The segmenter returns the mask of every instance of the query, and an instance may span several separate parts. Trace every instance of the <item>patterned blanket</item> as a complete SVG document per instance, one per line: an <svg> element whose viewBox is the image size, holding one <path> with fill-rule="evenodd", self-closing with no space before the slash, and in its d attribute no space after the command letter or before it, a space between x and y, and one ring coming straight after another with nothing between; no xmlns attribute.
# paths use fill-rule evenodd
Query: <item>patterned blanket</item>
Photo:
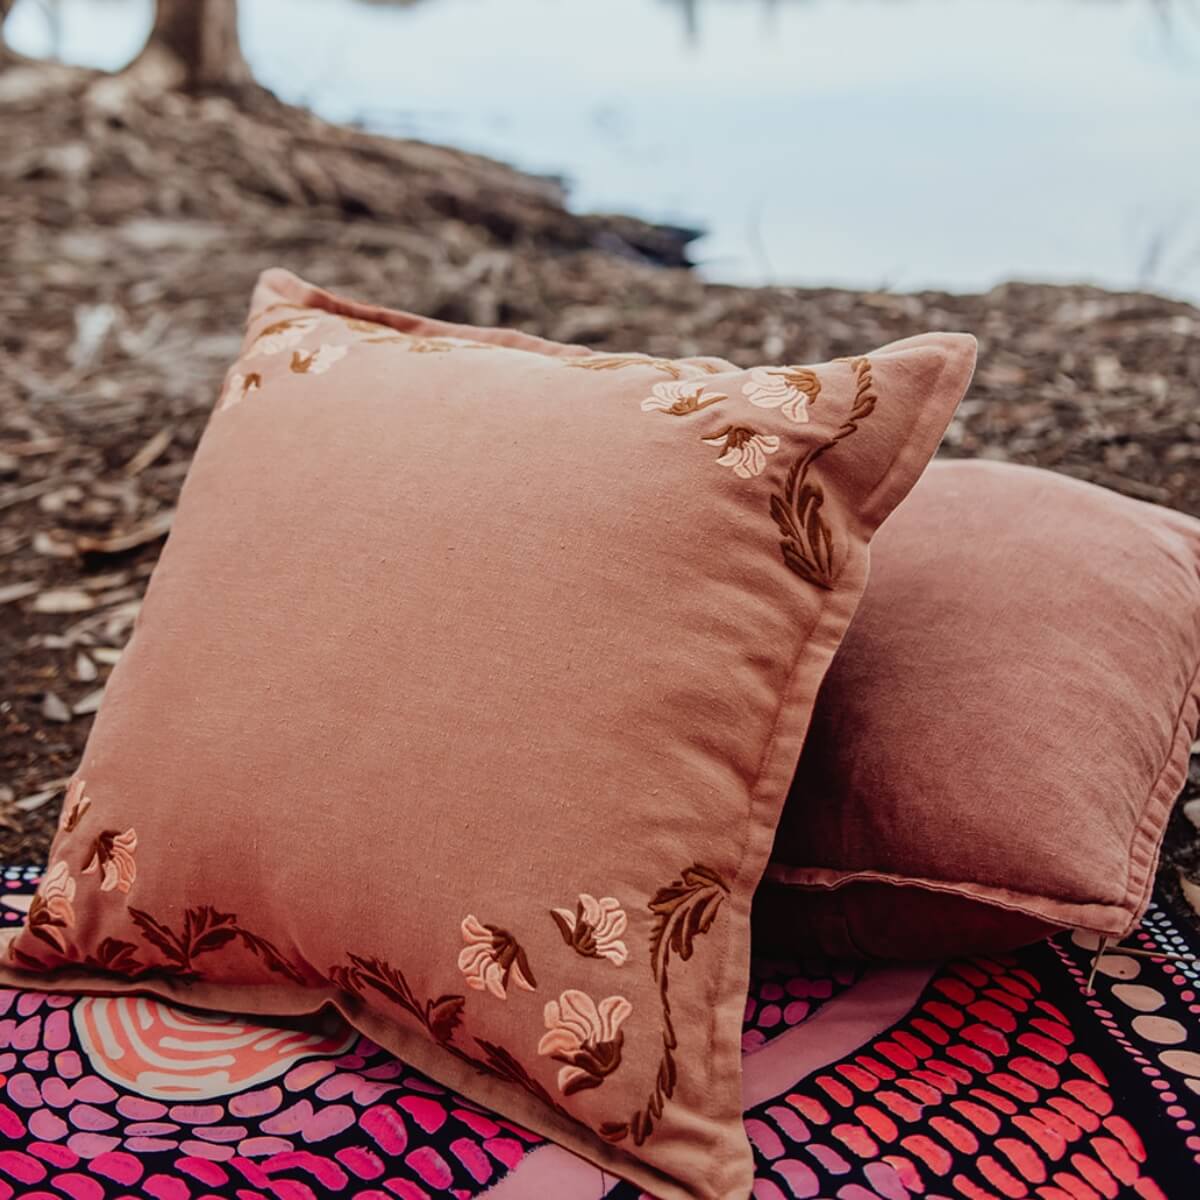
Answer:
<svg viewBox="0 0 1200 1200"><path fill-rule="evenodd" d="M1128 946L1178 956L1155 960L1113 950L1100 957L1092 992L1086 988L1095 944L1067 934L1012 956L962 960L935 967L866 968L827 961L755 962L743 1033L746 1125L757 1158L756 1200L817 1197L855 1200L923 1198L1093 1200L1200 1196L1200 965L1185 958L1200 952L1200 943L1156 905ZM273 1025L180 1009L152 999L57 996L0 990L0 1200L11 1196L87 1200L132 1196L171 1200L214 1196L298 1200L320 1197L594 1200L637 1200L639 1191L439 1085L337 1022ZM40 874L33 868L6 868L0 881L0 922L19 922Z"/></svg>

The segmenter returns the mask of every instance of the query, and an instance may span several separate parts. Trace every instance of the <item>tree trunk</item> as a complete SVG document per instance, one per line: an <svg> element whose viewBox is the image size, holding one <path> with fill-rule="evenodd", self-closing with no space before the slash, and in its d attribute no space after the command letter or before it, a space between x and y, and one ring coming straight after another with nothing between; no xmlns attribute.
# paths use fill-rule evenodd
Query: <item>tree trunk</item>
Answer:
<svg viewBox="0 0 1200 1200"><path fill-rule="evenodd" d="M16 0L0 0L0 65L13 57L13 53L9 49L4 37L3 26Z"/></svg>
<svg viewBox="0 0 1200 1200"><path fill-rule="evenodd" d="M155 21L145 47L128 70L134 74L155 78L163 85L194 92L233 92L245 90L253 84L251 72L242 54L238 35L237 0L157 0Z"/></svg>

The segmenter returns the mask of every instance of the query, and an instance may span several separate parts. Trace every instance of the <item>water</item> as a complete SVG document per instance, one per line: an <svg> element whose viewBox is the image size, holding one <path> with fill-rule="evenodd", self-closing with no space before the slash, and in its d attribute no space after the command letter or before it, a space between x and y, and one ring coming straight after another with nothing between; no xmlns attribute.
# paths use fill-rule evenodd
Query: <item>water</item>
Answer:
<svg viewBox="0 0 1200 1200"><path fill-rule="evenodd" d="M566 176L575 208L625 211L708 230L695 249L707 277L730 281L978 289L1012 278L1142 287L1200 299L1200 2L1193 0L428 0L392 4L354 0L242 0L243 45L259 78L286 100L309 104L328 117L486 152L529 169ZM60 0L59 52L68 60L116 68L136 52L150 23L150 0ZM7 27L10 42L26 53L48 53L52 45L44 0L20 0Z"/></svg>

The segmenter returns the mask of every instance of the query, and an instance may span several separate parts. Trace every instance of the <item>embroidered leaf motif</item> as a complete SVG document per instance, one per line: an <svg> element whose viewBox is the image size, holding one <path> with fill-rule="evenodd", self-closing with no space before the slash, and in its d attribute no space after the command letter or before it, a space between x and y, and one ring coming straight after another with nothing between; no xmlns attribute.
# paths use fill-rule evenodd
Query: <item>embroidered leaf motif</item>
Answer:
<svg viewBox="0 0 1200 1200"><path fill-rule="evenodd" d="M695 864L682 872L680 878L658 891L648 906L655 917L651 938L651 960L654 976L665 990L670 956L672 952L683 961L689 960L693 953L695 937L708 931L722 903L728 894L728 888L714 870L701 864Z"/></svg>
<svg viewBox="0 0 1200 1200"><path fill-rule="evenodd" d="M339 967L330 972L330 978L341 988L361 995L364 987L370 987L415 1018L426 1030L435 1042L448 1046L460 1021L465 998L458 995L445 995L420 1003L402 971L377 958L366 959L350 953L351 968Z"/></svg>
<svg viewBox="0 0 1200 1200"><path fill-rule="evenodd" d="M569 367L600 371L620 370L630 367L647 367L668 375L671 379L678 380L683 378L683 372L680 365L671 360L642 355L591 355L563 358L564 364Z"/></svg>
<svg viewBox="0 0 1200 1200"><path fill-rule="evenodd" d="M148 965L146 971L164 973L187 979L199 978L194 959L221 949L238 940L263 961L268 970L282 974L301 985L307 981L295 965L289 964L270 941L242 927L234 914L222 913L210 906L187 909L182 930L178 933L143 910L130 906L128 912L146 940L160 952L166 962Z"/></svg>
<svg viewBox="0 0 1200 1200"><path fill-rule="evenodd" d="M43 972L52 969L51 965L18 948L14 940L9 947L9 957L22 967L30 971Z"/></svg>
<svg viewBox="0 0 1200 1200"><path fill-rule="evenodd" d="M131 918L141 931L145 939L163 955L171 966L180 970L186 969L186 955L177 937L170 929L153 918L150 914L130 906L128 911Z"/></svg>
<svg viewBox="0 0 1200 1200"><path fill-rule="evenodd" d="M85 959L85 965L100 971L128 976L136 976L142 974L146 969L136 956L136 948L132 943L109 937L101 942L94 953Z"/></svg>
<svg viewBox="0 0 1200 1200"><path fill-rule="evenodd" d="M289 365L293 373L318 375L327 372L333 364L347 355L347 346L322 344L317 350L310 352L294 349Z"/></svg>
<svg viewBox="0 0 1200 1200"><path fill-rule="evenodd" d="M263 960L265 966L272 972L283 975L293 982L304 986L306 981L303 975L284 958L270 941L240 927L237 930L237 935L245 946Z"/></svg>
<svg viewBox="0 0 1200 1200"><path fill-rule="evenodd" d="M517 1086L529 1093L554 1112L571 1120L577 1119L565 1110L544 1086L531 1076L525 1068L506 1048L486 1040L475 1038L476 1045L484 1052L484 1061L471 1060L488 1073Z"/></svg>

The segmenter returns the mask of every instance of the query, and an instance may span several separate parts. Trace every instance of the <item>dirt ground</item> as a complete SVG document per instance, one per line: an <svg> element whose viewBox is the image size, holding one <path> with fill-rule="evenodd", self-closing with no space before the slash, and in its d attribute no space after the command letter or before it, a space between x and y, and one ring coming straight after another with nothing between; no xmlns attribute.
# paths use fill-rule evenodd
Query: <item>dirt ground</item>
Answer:
<svg viewBox="0 0 1200 1200"><path fill-rule="evenodd" d="M70 774L170 523L176 496L226 365L236 351L249 292L260 269L280 264L322 285L450 320L506 325L607 350L639 349L661 355L718 354L741 363L818 361L933 328L967 330L979 337L981 368L943 447L947 455L991 457L1044 466L1200 516L1200 311L1184 302L1087 288L1008 284L981 295L911 294L792 288L738 288L706 284L684 266L686 234L618 216L581 217L566 210L559 186L459 152L340 129L262 98L247 110L219 98L132 94L112 80L71 69L15 67L0 71L0 663L0 862L43 860ZM1191 781L1172 821L1161 875L1181 913L1200 891L1200 837L1183 804L1200 819L1200 762L1194 760Z"/></svg>

